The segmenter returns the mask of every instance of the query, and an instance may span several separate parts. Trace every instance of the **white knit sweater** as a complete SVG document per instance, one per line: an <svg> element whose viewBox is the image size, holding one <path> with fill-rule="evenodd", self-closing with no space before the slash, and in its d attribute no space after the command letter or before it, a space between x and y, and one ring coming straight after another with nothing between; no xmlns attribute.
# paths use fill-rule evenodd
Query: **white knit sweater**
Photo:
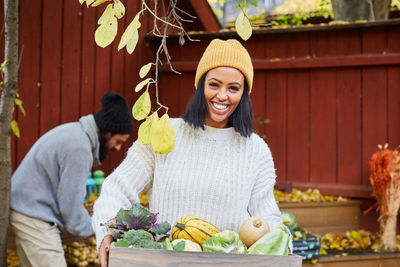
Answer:
<svg viewBox="0 0 400 267"><path fill-rule="evenodd" d="M98 247L105 235L110 234L109 230L99 225L116 216L116 214L121 208L128 209L135 203L139 202L139 195L144 189L149 190L149 208L154 212L159 212L158 223L166 220L172 225L184 215L194 215L209 221L221 230L231 230L238 231L242 223L251 216L259 216L266 219L271 230L281 223L280 212L274 198L273 191L276 176L272 156L267 144L255 133L248 138L243 137L232 128L219 129L206 126L205 131L200 128L195 129L180 119L170 119L175 129L176 141L173 150L167 155L155 153L149 145L141 145L137 140L129 150L125 159L107 178L103 184L101 194L94 206L92 225L95 231Z"/></svg>

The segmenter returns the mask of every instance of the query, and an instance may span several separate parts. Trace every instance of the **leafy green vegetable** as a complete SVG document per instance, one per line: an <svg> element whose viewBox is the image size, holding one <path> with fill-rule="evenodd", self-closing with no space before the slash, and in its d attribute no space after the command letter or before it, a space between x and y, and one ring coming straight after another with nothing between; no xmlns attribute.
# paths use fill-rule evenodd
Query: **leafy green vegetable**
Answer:
<svg viewBox="0 0 400 267"><path fill-rule="evenodd" d="M132 245L133 247L138 248L151 248L160 249L161 247L160 243L155 242L152 234L144 230L140 229L138 230L130 230L126 232L122 239L118 240L114 245L115 246L120 246L127 247Z"/></svg>
<svg viewBox="0 0 400 267"><path fill-rule="evenodd" d="M116 217L110 220L106 223L101 225L113 230L116 231L116 235L121 237L130 230L142 230L147 231L154 241L153 235L155 235L157 240L158 240L169 235L169 232L171 228L170 224L166 221L161 223L157 223L157 217L158 213L151 212L145 207L138 203L127 210L121 209L116 215Z"/></svg>
<svg viewBox="0 0 400 267"><path fill-rule="evenodd" d="M185 242L183 241L179 241L181 242L176 243L176 245L173 245L173 250L178 251L183 251L185 248Z"/></svg>
<svg viewBox="0 0 400 267"><path fill-rule="evenodd" d="M248 252L246 247L240 239L238 233L237 233L233 231L226 230L224 231L216 234L205 241L202 246L203 246L203 251L208 252L215 252L236 253L244 253Z"/></svg>
<svg viewBox="0 0 400 267"><path fill-rule="evenodd" d="M184 239L177 239L172 241L173 250L188 251L197 252L201 252L202 250L200 245L190 240Z"/></svg>
<svg viewBox="0 0 400 267"><path fill-rule="evenodd" d="M121 239L116 242L114 244L115 247L128 247L130 245L128 241L123 239Z"/></svg>
<svg viewBox="0 0 400 267"><path fill-rule="evenodd" d="M161 234L165 234L166 233L171 229L171 225L166 221L163 222L159 224L153 224L153 226L148 230L151 232L157 235Z"/></svg>
<svg viewBox="0 0 400 267"><path fill-rule="evenodd" d="M129 229L146 229L150 228L152 223L152 219L150 216L150 211L146 208L139 204L134 204L131 209L127 210L122 209L118 212L116 217L116 221L123 224Z"/></svg>
<svg viewBox="0 0 400 267"><path fill-rule="evenodd" d="M276 255L288 255L288 247L290 236L287 230L283 224L281 224L276 228L263 236L252 245L248 250L248 254L255 254Z"/></svg>
<svg viewBox="0 0 400 267"><path fill-rule="evenodd" d="M281 217L284 225L285 224L288 227L291 232L293 233L293 231L297 226L296 219L295 221L295 217L292 212L286 211L282 211L281 213Z"/></svg>
<svg viewBox="0 0 400 267"><path fill-rule="evenodd" d="M127 232L125 234L123 238L123 239L127 240L130 244L135 245L138 241L143 240L149 240L153 241L154 240L152 234L144 230L140 229L141 230L130 230Z"/></svg>
<svg viewBox="0 0 400 267"><path fill-rule="evenodd" d="M173 250L173 247L169 238L165 238L164 242L163 243L162 248L166 250Z"/></svg>

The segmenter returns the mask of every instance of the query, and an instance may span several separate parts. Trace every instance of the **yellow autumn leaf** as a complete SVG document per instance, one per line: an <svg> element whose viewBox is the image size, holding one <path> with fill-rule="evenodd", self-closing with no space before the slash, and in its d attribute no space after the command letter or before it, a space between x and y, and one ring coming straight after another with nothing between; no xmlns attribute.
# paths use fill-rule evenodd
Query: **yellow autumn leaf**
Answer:
<svg viewBox="0 0 400 267"><path fill-rule="evenodd" d="M249 39L252 34L252 28L250 22L246 16L245 16L244 12L240 12L236 20L235 24L236 30L239 36L245 41Z"/></svg>
<svg viewBox="0 0 400 267"><path fill-rule="evenodd" d="M138 42L139 38L139 36L137 28L141 27L140 26L140 24L139 20L137 23L139 26L140 27L135 28L134 28L133 32L132 37L128 42L126 46L128 54L132 54Z"/></svg>
<svg viewBox="0 0 400 267"><path fill-rule="evenodd" d="M96 0L92 5L92 7L95 7L100 5L108 1L112 1L110 0ZM92 0L87 0L90 1Z"/></svg>
<svg viewBox="0 0 400 267"><path fill-rule="evenodd" d="M119 19L123 17L125 13L125 7L122 2L118 0L114 0L113 8L115 16Z"/></svg>
<svg viewBox="0 0 400 267"><path fill-rule="evenodd" d="M99 24L106 24L115 19L116 19L115 16L114 11L112 5L113 4L108 4L102 15L100 17L97 22Z"/></svg>
<svg viewBox="0 0 400 267"><path fill-rule="evenodd" d="M20 133L17 122L14 120L12 120L11 124L11 128L13 132L17 138L20 138Z"/></svg>
<svg viewBox="0 0 400 267"><path fill-rule="evenodd" d="M139 32L136 30L140 28L140 24L139 19L140 13L141 12L137 13L135 17L128 26L125 30L121 37L121 39L119 42L118 47L118 51L125 47L132 38L134 38L136 39L136 43L139 39Z"/></svg>
<svg viewBox="0 0 400 267"><path fill-rule="evenodd" d="M173 148L175 143L175 132L173 127L169 119L168 114L165 114L158 120L155 116L152 121L151 132L151 145L154 151L158 153L164 154L168 154Z"/></svg>
<svg viewBox="0 0 400 267"><path fill-rule="evenodd" d="M135 119L140 121L146 118L150 112L151 108L151 103L150 96L147 90L137 99L132 109L132 114Z"/></svg>
<svg viewBox="0 0 400 267"><path fill-rule="evenodd" d="M112 43L117 33L118 27L117 19L114 15L114 12L112 8L112 4L109 4L98 21L98 24L102 24L96 29L95 36L95 40L97 45L103 48L107 46Z"/></svg>
<svg viewBox="0 0 400 267"><path fill-rule="evenodd" d="M16 98L15 97L14 101L16 105L17 105L24 116L26 115L26 113L22 105L22 101L20 99Z"/></svg>
<svg viewBox="0 0 400 267"><path fill-rule="evenodd" d="M85 1L88 8L90 5L91 4L96 0L79 0L79 1L81 5L82 5Z"/></svg>
<svg viewBox="0 0 400 267"><path fill-rule="evenodd" d="M158 121L158 115L156 110L150 117L149 117L139 126L138 135L138 139L141 144L150 144L151 140L150 136L151 131L152 119L156 116Z"/></svg>
<svg viewBox="0 0 400 267"><path fill-rule="evenodd" d="M152 80L154 79L150 78L147 78L147 79L140 82L135 88L135 92L139 92L140 90Z"/></svg>
<svg viewBox="0 0 400 267"><path fill-rule="evenodd" d="M115 18L115 21L114 21L109 24L103 24L98 27L95 33L95 40L97 45L103 48L107 46L112 43L117 33L117 21Z"/></svg>
<svg viewBox="0 0 400 267"><path fill-rule="evenodd" d="M147 75L151 68L153 64L152 62L151 62L147 64L143 66L142 66L139 72L140 79L141 78L143 78Z"/></svg>

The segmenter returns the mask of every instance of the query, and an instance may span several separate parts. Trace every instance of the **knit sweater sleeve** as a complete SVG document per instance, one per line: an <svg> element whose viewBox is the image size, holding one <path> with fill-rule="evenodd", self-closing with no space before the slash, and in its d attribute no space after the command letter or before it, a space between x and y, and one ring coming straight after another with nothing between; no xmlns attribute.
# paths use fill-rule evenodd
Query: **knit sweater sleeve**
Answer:
<svg viewBox="0 0 400 267"><path fill-rule="evenodd" d="M248 210L251 216L256 216L265 218L267 221L271 230L278 226L282 221L280 212L273 193L276 177L273 159L269 148L263 140L257 136L256 141L257 151L255 159L256 177L256 181L252 191L252 193L249 204Z"/></svg>
<svg viewBox="0 0 400 267"><path fill-rule="evenodd" d="M101 193L94 205L93 212L92 225L96 235L97 245L98 249L104 237L113 233L104 226L101 226L102 223L106 223L109 219L114 218L116 214L121 208L126 209L130 208L133 204L139 202L139 195L147 185L151 184L153 177L154 163L155 155L149 145L143 145L136 141L128 151L126 158L122 162L105 180L103 184Z"/></svg>

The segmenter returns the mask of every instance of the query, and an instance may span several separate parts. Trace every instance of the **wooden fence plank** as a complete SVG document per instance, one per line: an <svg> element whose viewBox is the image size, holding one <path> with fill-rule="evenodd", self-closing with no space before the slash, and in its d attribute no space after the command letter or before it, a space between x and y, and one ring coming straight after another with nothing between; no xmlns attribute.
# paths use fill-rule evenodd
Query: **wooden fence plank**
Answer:
<svg viewBox="0 0 400 267"><path fill-rule="evenodd" d="M361 97L362 87L361 70L358 68L348 68L342 67L337 70L336 82L337 92L337 158L338 162L337 167L337 184L346 184L357 185L361 183L361 170L362 166L361 161L362 136L361 125ZM358 28L347 31L337 33L336 40L336 51L337 55L356 55L361 53L361 32Z"/></svg>
<svg viewBox="0 0 400 267"><path fill-rule="evenodd" d="M390 66L387 68L388 74L388 141L392 149L400 145L400 85L400 66L398 65L396 66ZM388 53L400 51L400 26L395 27L391 26L393 27L388 27L387 38L387 42L388 46L387 51Z"/></svg>
<svg viewBox="0 0 400 267"><path fill-rule="evenodd" d="M266 119L266 91L264 90L266 81L265 75L265 71L255 71L254 74L252 91L250 97L252 101L253 113L255 119L262 120ZM250 55L252 59L265 57L265 40L264 36L253 36L256 37L252 39L251 42L243 43ZM253 124L256 131L261 135L265 133L265 124Z"/></svg>
<svg viewBox="0 0 400 267"><path fill-rule="evenodd" d="M360 184L361 180L361 144L362 140L361 119L361 93L362 89L361 80L361 71L358 69L341 69L337 71L336 85L337 87L337 156L338 163L337 176L337 184Z"/></svg>
<svg viewBox="0 0 400 267"><path fill-rule="evenodd" d="M309 139L309 129L310 125L309 116L309 79L308 72L302 71L290 71L288 74L287 109L287 147L290 148L287 152L287 174L288 180L295 182L305 182L309 181L309 158L310 154Z"/></svg>
<svg viewBox="0 0 400 267"><path fill-rule="evenodd" d="M388 142L391 149L394 149L400 145L400 66L390 67L387 69L388 73L388 122L387 120L388 128Z"/></svg>
<svg viewBox="0 0 400 267"><path fill-rule="evenodd" d="M63 1L63 30L62 28L63 35L62 39L63 43L62 48L62 66L61 89L61 119L60 123L75 121L79 118L80 94L80 69L81 47L81 30L82 16L80 4L76 1L73 5Z"/></svg>
<svg viewBox="0 0 400 267"><path fill-rule="evenodd" d="M310 71L310 167L310 182L316 181L327 184L336 184L337 151L336 146L336 100L336 69L327 69L317 70L319 69ZM330 31L326 32L315 32L310 35L310 53L312 58L331 56L336 55L336 31Z"/></svg>
<svg viewBox="0 0 400 267"><path fill-rule="evenodd" d="M265 71L265 87L266 97L265 103L266 115L265 117L271 121L266 125L265 130L266 140L271 150L274 160L278 181L287 181L287 143L287 74L287 70L281 71ZM276 35L268 36L267 35L264 43L266 58L274 59L275 58L287 58L287 35L281 34Z"/></svg>
<svg viewBox="0 0 400 267"><path fill-rule="evenodd" d="M26 117L22 115L18 108L14 110L20 131L21 136L18 140L13 149L14 164L13 169L15 169L39 136L39 120L40 98L40 76L41 70L40 66L41 48L41 13L42 1L31 2L24 0L20 0L20 28L23 29L29 27L30 31L20 31L20 48L24 47L19 73L19 95L26 113Z"/></svg>
<svg viewBox="0 0 400 267"><path fill-rule="evenodd" d="M278 181L287 181L287 149L288 151L287 142L287 119L288 115L287 96L287 71L271 71L266 73L266 114L265 118L269 120L269 123L267 124L265 133L266 137L266 141L270 148L273 156L278 179Z"/></svg>
<svg viewBox="0 0 400 267"><path fill-rule="evenodd" d="M310 113L310 182L332 183L332 184L336 183L336 144L336 100L336 74L334 70L326 69L328 70L321 70L311 71L310 86L311 86Z"/></svg>
<svg viewBox="0 0 400 267"><path fill-rule="evenodd" d="M83 116L95 112L95 101L94 97L95 87L95 70L96 60L95 55L96 53L94 35L97 23L96 12L96 8L87 8L85 4L81 8L83 15L82 27L81 48L81 63L80 61L81 69L81 77L80 110L80 115Z"/></svg>
<svg viewBox="0 0 400 267"><path fill-rule="evenodd" d="M387 79L387 73L386 68L371 67L369 68L363 68L363 90L362 94L363 100L362 112L363 134L363 155L362 159L363 165L362 184L369 185L369 173L368 161L373 153L377 150L377 145L387 142ZM384 53L387 48L387 44L386 31L375 29L365 29L363 33L362 50L363 53Z"/></svg>
<svg viewBox="0 0 400 267"><path fill-rule="evenodd" d="M387 138L387 91L386 70L381 68L365 68L363 71L363 105L362 109L363 137L363 159L362 157L363 166L362 183L368 185L369 185L369 173L368 161L372 155L377 149L378 144L384 144L388 141Z"/></svg>
<svg viewBox="0 0 400 267"><path fill-rule="evenodd" d="M336 55L336 36L337 32L335 31L326 31L322 32L314 32L310 34L310 54L311 58L315 58L327 56L332 56Z"/></svg>
<svg viewBox="0 0 400 267"><path fill-rule="evenodd" d="M305 70L293 70L288 71L287 92L287 103L288 107L287 114L287 147L290 148L287 152L287 174L288 180L295 182L309 182L310 170L310 148L309 139L310 135L309 131L310 127L309 115L310 109L309 110L310 82L309 71ZM288 55L291 55L296 58L299 57L304 57L309 55L309 39L308 35L296 34L288 41Z"/></svg>
<svg viewBox="0 0 400 267"><path fill-rule="evenodd" d="M60 124L60 99L61 95L60 91L61 75L61 70L62 26L62 7L63 3L61 1L43 0L42 33L42 52L41 57L42 67L41 78L40 123L40 135Z"/></svg>
<svg viewBox="0 0 400 267"><path fill-rule="evenodd" d="M195 70L193 71L187 72L180 74L172 74L179 78L179 107L177 115L180 116L185 112L187 105L192 96L194 95L195 91L194 83L195 79ZM177 59L181 60L185 58L191 58L195 62L196 68L199 61L206 47L210 41L209 39L201 39L200 42L194 41L190 41L186 39L184 46L176 45L172 45L172 47L177 46L180 52L175 51L171 54L175 54ZM174 55L171 55L172 59L176 60L175 59Z"/></svg>

